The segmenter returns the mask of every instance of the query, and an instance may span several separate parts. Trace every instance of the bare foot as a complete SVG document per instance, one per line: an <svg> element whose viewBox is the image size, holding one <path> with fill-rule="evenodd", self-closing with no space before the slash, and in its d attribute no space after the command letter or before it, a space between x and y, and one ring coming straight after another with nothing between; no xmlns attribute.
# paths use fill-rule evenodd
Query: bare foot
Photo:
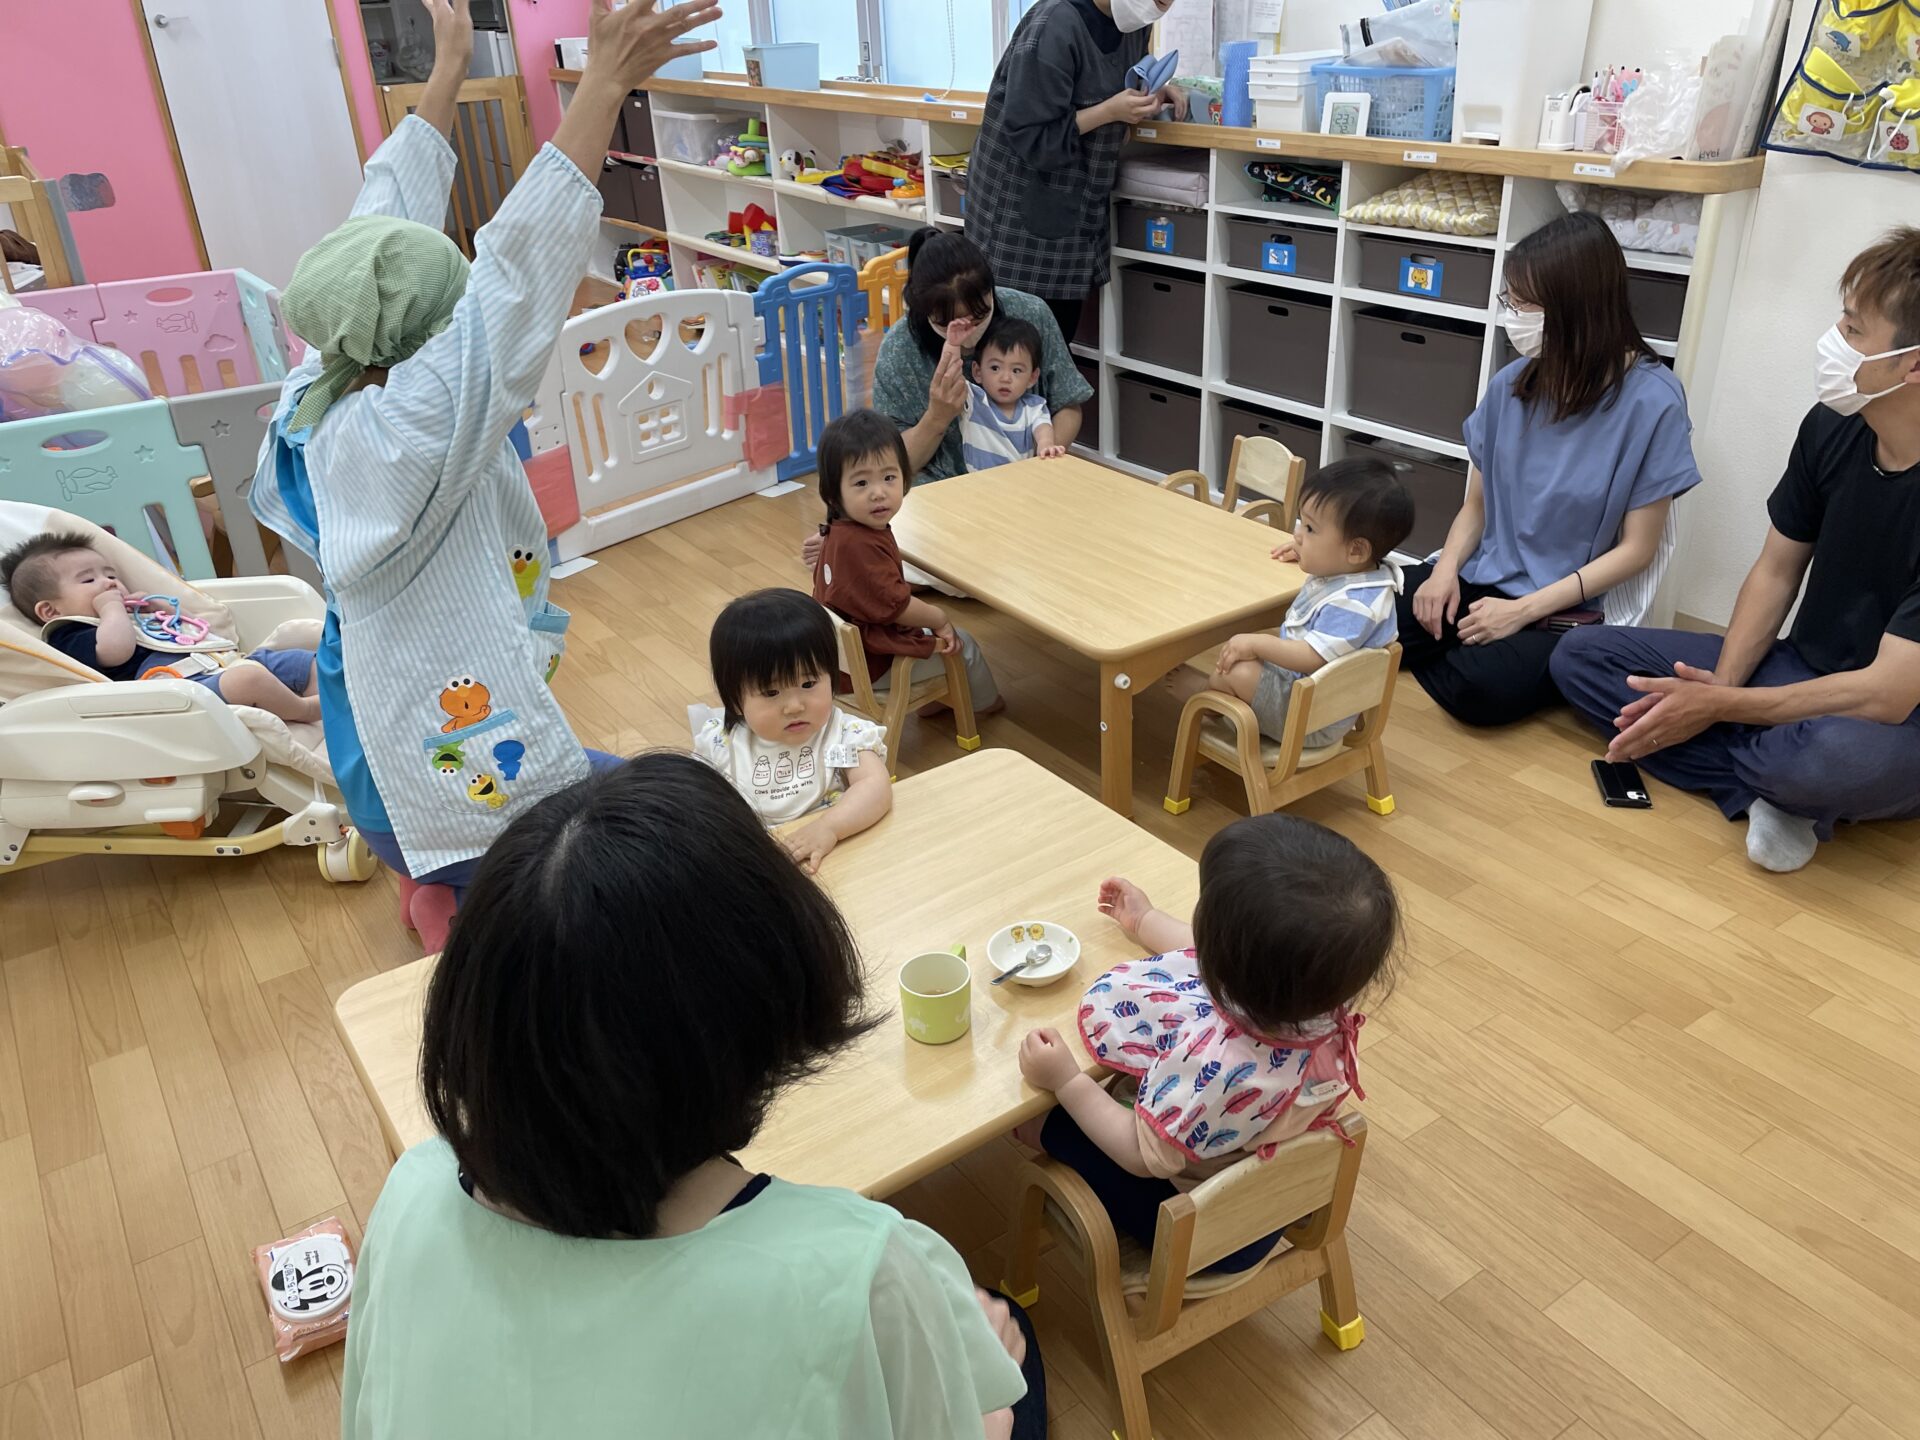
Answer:
<svg viewBox="0 0 1920 1440"><path fill-rule="evenodd" d="M1022 1144L1037 1152L1041 1151L1040 1133L1046 1116L1042 1115L1030 1119L1017 1126L1013 1132L1013 1137Z"/></svg>

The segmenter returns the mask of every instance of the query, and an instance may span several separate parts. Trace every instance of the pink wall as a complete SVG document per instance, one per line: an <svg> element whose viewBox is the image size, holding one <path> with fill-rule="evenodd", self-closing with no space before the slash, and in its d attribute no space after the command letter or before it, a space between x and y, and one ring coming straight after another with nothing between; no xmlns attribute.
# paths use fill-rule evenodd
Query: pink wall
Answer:
<svg viewBox="0 0 1920 1440"><path fill-rule="evenodd" d="M0 67L0 126L10 144L26 147L43 177L95 171L107 174L116 196L113 207L70 217L86 276L91 282L197 271L201 264L132 5L123 0L0 0L0 35L6 37Z"/></svg>
<svg viewBox="0 0 1920 1440"><path fill-rule="evenodd" d="M363 161L378 147L383 136L380 105L357 0L330 0L340 43L344 69L346 73L353 117L361 145L361 157Z"/></svg>
<svg viewBox="0 0 1920 1440"><path fill-rule="evenodd" d="M551 138L560 123L560 110L554 84L547 76L556 63L554 41L559 38L587 34L588 7L584 0L510 0L510 20L514 32L516 53L524 82L533 141L537 148ZM23 0L0 0L0 4L19 3Z"/></svg>

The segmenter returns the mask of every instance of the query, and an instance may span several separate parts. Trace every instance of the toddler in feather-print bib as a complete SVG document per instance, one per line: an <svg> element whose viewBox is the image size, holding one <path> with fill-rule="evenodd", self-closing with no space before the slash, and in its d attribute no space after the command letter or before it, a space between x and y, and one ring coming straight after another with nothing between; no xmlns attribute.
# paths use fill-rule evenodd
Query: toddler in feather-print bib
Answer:
<svg viewBox="0 0 1920 1440"><path fill-rule="evenodd" d="M1330 1117L1349 1094L1359 1095L1354 1038L1363 1019L1341 1010L1300 1027L1296 1035L1265 1037L1255 1035L1219 1011L1198 972L1196 952L1189 950L1117 965L1090 985L1078 1010L1078 1027L1085 1050L1097 1063L1135 1078L1135 1119L1158 1143L1182 1153L1181 1167L1269 1147Z"/></svg>
<svg viewBox="0 0 1920 1440"><path fill-rule="evenodd" d="M1315 1128L1339 1128L1337 1113L1349 1096L1363 1100L1356 1063L1360 997L1383 979L1400 938L1399 902L1384 872L1352 842L1310 821L1277 814L1240 819L1216 834L1204 850L1191 924L1160 911L1138 886L1118 876L1100 885L1098 906L1148 958L1115 965L1091 983L1079 1004L1071 1038L1047 1029L1030 1032L1020 1049L1019 1064L1028 1083L1053 1093L1058 1109L1041 1124L1015 1133L1080 1170L1113 1215L1141 1216L1138 1181L1190 1183ZM1125 1078L1108 1088L1084 1070L1087 1062Z"/></svg>

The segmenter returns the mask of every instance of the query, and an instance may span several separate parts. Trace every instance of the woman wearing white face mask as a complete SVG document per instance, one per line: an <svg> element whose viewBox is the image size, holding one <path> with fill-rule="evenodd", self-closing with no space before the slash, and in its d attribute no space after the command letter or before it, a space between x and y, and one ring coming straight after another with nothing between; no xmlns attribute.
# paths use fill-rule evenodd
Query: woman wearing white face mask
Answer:
<svg viewBox="0 0 1920 1440"><path fill-rule="evenodd" d="M1170 90L1150 95L1127 88L1127 72L1147 53L1152 25L1170 8L1173 0L1038 0L1020 22L994 74L970 165L966 235L987 254L1001 282L1046 300L1065 336L1072 339L1085 298L1108 280L1110 246L1110 199L1128 126L1149 121L1168 103L1183 117L1185 100Z"/></svg>
<svg viewBox="0 0 1920 1440"><path fill-rule="evenodd" d="M1798 870L1840 823L1920 817L1920 230L1904 226L1854 258L1842 278L1843 316L1815 345L1817 404L1802 421L1784 473L1768 501L1769 526L1762 550L1740 591L1724 637L1675 631L1614 629L1571 635L1552 659L1553 674L1569 701L1609 737L1612 759L1636 761L1667 784L1709 795L1730 820L1746 816L1749 859L1770 871ZM1778 636L1797 597L1800 603L1786 640Z"/></svg>
<svg viewBox="0 0 1920 1440"><path fill-rule="evenodd" d="M1433 563L1407 570L1399 620L1404 664L1441 708L1470 725L1508 724L1558 700L1548 663L1562 630L1535 627L1569 610L1632 624L1651 602L1672 500L1698 483L1683 389L1642 340L1628 307L1625 264L1617 243L1597 217L1575 214L1557 220L1522 240L1507 257L1501 319L1520 359L1497 373L1463 431L1472 464L1464 503Z"/></svg>

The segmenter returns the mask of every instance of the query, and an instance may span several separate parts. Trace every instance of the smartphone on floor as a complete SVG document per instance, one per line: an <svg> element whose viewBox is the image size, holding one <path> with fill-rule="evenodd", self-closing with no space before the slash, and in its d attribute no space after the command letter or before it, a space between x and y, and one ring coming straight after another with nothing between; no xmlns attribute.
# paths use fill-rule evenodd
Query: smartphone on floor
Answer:
<svg viewBox="0 0 1920 1440"><path fill-rule="evenodd" d="M1629 762L1611 762L1596 759L1591 765L1603 802L1609 807L1647 809L1652 808L1652 801L1636 765Z"/></svg>

